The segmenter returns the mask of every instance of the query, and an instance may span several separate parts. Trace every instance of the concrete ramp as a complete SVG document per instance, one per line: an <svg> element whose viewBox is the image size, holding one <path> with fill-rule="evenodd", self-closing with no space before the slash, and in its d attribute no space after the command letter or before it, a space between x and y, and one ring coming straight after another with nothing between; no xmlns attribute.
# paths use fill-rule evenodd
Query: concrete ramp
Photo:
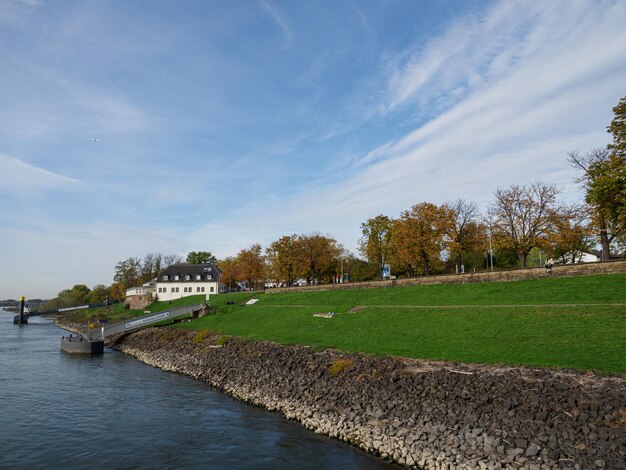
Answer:
<svg viewBox="0 0 626 470"><path fill-rule="evenodd" d="M145 326L169 319L173 319L187 315L193 316L195 314L200 312L205 305L200 304L192 305L178 307L130 319L117 323L109 325L103 327L103 337L114 335L120 333L132 331Z"/></svg>

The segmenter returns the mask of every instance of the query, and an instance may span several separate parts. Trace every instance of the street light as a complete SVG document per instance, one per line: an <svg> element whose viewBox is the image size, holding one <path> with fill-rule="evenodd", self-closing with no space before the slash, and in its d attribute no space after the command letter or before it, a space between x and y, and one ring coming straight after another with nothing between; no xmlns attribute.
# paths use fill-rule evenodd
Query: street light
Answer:
<svg viewBox="0 0 626 470"><path fill-rule="evenodd" d="M489 232L488 236L489 240L489 249L490 257L491 271L493 271L494 270L493 265L493 258L492 239L492 227L490 222L489 227Z"/></svg>

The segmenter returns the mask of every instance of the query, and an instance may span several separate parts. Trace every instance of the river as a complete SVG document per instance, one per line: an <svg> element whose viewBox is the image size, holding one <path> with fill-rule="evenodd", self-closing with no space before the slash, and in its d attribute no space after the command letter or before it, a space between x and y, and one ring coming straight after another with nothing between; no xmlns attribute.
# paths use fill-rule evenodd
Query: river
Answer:
<svg viewBox="0 0 626 470"><path fill-rule="evenodd" d="M32 317L27 325L13 325L13 313L1 310L0 318L0 469L98 468L117 469L245 468L285 468L314 469L357 468L361 469L388 468L387 464L344 443L314 434L277 414L239 402L199 381L184 376L155 369L119 352L106 348L104 355L91 357L70 355L60 351L60 338L65 333L46 318Z"/></svg>

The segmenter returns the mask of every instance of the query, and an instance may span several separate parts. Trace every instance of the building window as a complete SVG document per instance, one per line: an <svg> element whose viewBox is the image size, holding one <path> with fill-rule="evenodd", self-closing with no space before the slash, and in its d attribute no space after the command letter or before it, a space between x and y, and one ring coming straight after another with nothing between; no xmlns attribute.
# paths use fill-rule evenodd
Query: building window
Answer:
<svg viewBox="0 0 626 470"><path fill-rule="evenodd" d="M200 287L197 287L196 290L197 293L201 292L200 291Z"/></svg>
<svg viewBox="0 0 626 470"><path fill-rule="evenodd" d="M187 281L191 279L191 275L190 274L186 274L185 276L185 280L187 280Z"/></svg>
<svg viewBox="0 0 626 470"><path fill-rule="evenodd" d="M201 280L201 275L199 274L196 275L196 280L199 281Z"/></svg>
<svg viewBox="0 0 626 470"><path fill-rule="evenodd" d="M205 287L201 287L201 292L205 292Z"/></svg>
<svg viewBox="0 0 626 470"><path fill-rule="evenodd" d="M172 288L173 292L174 292L178 293L179 291L179 287L175 287L177 288Z"/></svg>
<svg viewBox="0 0 626 470"><path fill-rule="evenodd" d="M174 280L176 280L176 281L180 280L180 274L179 276L178 274L174 276Z"/></svg>
<svg viewBox="0 0 626 470"><path fill-rule="evenodd" d="M169 276L168 275L164 275L163 278L164 281L168 281L169 280Z"/></svg>
<svg viewBox="0 0 626 470"><path fill-rule="evenodd" d="M214 292L214 288L212 285L210 288L210 292L213 293Z"/></svg>
<svg viewBox="0 0 626 470"><path fill-rule="evenodd" d="M211 274L208 274L207 276L207 280L212 280L212 278L213 278Z"/></svg>

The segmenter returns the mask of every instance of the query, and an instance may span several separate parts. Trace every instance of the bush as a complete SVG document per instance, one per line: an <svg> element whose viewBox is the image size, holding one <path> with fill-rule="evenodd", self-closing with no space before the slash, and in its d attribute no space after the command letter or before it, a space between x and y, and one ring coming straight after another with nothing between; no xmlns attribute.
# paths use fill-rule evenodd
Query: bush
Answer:
<svg viewBox="0 0 626 470"><path fill-rule="evenodd" d="M225 335L223 335L217 340L216 345L221 346L225 345L229 341L230 337L231 336Z"/></svg>
<svg viewBox="0 0 626 470"><path fill-rule="evenodd" d="M192 338L193 343L197 344L202 342L213 333L211 329L204 329L206 330L201 330L197 332L193 339Z"/></svg>
<svg viewBox="0 0 626 470"><path fill-rule="evenodd" d="M328 371L331 376L336 377L341 373L346 370L352 365L353 361L352 359L337 359L329 366Z"/></svg>

